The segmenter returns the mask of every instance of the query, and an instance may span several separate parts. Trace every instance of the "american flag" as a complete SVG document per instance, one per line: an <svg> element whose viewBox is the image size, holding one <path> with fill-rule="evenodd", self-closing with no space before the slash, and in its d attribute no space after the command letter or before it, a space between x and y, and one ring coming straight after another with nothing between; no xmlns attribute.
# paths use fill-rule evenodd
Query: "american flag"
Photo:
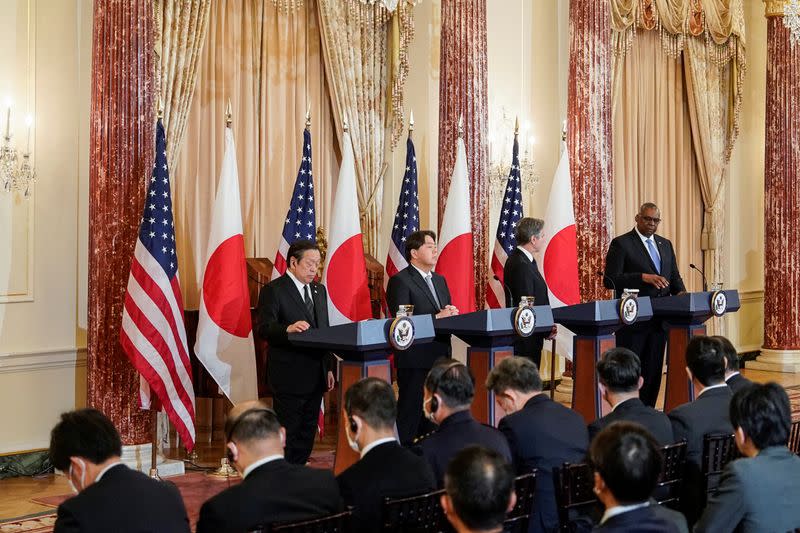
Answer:
<svg viewBox="0 0 800 533"><path fill-rule="evenodd" d="M487 299L487 305L491 308L506 307L506 298L502 283L504 278L503 273L503 268L509 253L513 251L516 246L514 231L519 221L523 216L523 209L519 160L519 146L517 137L515 134L513 147L512 164L501 207L491 265L492 272L500 281L492 279L488 282Z"/></svg>
<svg viewBox="0 0 800 533"><path fill-rule="evenodd" d="M289 209L286 216L281 239L274 264L271 279L276 279L285 273L287 265L287 260L286 256L290 245L295 241L301 239L316 242L316 231L314 197L314 189L312 171L312 155L310 131L307 127L303 133L303 142L302 157L290 203Z"/></svg>
<svg viewBox="0 0 800 533"><path fill-rule="evenodd" d="M388 279L401 270L407 267L408 263L405 258L405 242L408 236L419 229L418 176L414 145L410 135L407 140L407 151L405 171L392 231L386 263L386 276L383 283L388 283Z"/></svg>
<svg viewBox="0 0 800 533"><path fill-rule="evenodd" d="M156 158L146 197L143 215L135 248L125 298L120 339L124 351L146 382L143 393L154 392L188 450L193 448L195 440L195 403L185 330L177 261L164 128L159 119L156 134Z"/></svg>

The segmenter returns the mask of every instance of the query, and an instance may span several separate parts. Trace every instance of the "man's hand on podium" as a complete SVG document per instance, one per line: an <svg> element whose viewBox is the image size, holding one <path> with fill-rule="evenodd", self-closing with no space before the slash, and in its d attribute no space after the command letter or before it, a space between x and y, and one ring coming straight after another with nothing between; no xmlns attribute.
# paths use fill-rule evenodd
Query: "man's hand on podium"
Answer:
<svg viewBox="0 0 800 533"><path fill-rule="evenodd" d="M435 315L437 319L438 318L444 318L460 314L458 310L455 306L451 305L446 305L439 313Z"/></svg>
<svg viewBox="0 0 800 533"><path fill-rule="evenodd" d="M550 334L545 338L548 340L552 340L556 338L558 332L556 323L554 324L551 329L551 330Z"/></svg>
<svg viewBox="0 0 800 533"><path fill-rule="evenodd" d="M652 285L659 289L665 288L669 286L667 279L657 274L652 274L642 273L642 282L648 284Z"/></svg>
<svg viewBox="0 0 800 533"><path fill-rule="evenodd" d="M290 325L286 328L287 333L297 333L306 331L310 328L310 324L305 321L298 321Z"/></svg>
<svg viewBox="0 0 800 533"><path fill-rule="evenodd" d="M327 374L327 391L331 391L334 388L335 384L335 379L334 375L332 371L328 371Z"/></svg>

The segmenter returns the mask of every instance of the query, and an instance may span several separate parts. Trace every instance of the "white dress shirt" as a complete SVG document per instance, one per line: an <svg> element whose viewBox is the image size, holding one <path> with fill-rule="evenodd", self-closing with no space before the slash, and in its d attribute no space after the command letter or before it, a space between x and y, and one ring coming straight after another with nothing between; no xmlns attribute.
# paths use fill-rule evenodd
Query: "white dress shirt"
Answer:
<svg viewBox="0 0 800 533"><path fill-rule="evenodd" d="M728 386L726 382L724 382L719 384L710 386L708 387L704 387L703 390L698 393L696 398L698 398L707 391L713 389L719 388L726 387Z"/></svg>
<svg viewBox="0 0 800 533"><path fill-rule="evenodd" d="M100 481L107 471L108 471L112 468L119 465L123 465L122 461L121 460L115 462L108 465L102 470L100 472L96 477L94 481L95 483Z"/></svg>
<svg viewBox="0 0 800 533"><path fill-rule="evenodd" d="M638 228L634 227L637 234L640 238L648 253L650 252L650 248L647 243L648 241L652 241L653 243L656 254L659 258L659 260L661 259L660 252L658 249L658 245L655 240L654 237L655 234L650 237L646 237L640 232L639 232Z"/></svg>
<svg viewBox="0 0 800 533"><path fill-rule="evenodd" d="M307 285L301 282L287 269L286 273L293 282L297 288L300 294L302 300L305 302L305 294L304 289ZM309 289L309 297L311 297L310 287Z"/></svg>
<svg viewBox="0 0 800 533"><path fill-rule="evenodd" d="M274 455L266 456L252 463L247 467L243 470L242 477L244 480L252 471L261 466L270 462L284 458L284 456L277 454Z"/></svg>
<svg viewBox="0 0 800 533"><path fill-rule="evenodd" d="M517 246L517 249L521 251L528 259L529 261L533 262L533 255L527 250L521 246Z"/></svg>
<svg viewBox="0 0 800 533"><path fill-rule="evenodd" d="M601 519L599 524L602 525L608 520L615 516L628 512L641 508L646 507L650 505L650 501L646 501L640 503L628 505L623 505L612 507L606 510Z"/></svg>
<svg viewBox="0 0 800 533"><path fill-rule="evenodd" d="M387 438L378 439L365 446L363 450L361 450L361 459L370 451L374 448L385 443L391 442L395 442L397 440L393 437L385 437Z"/></svg>

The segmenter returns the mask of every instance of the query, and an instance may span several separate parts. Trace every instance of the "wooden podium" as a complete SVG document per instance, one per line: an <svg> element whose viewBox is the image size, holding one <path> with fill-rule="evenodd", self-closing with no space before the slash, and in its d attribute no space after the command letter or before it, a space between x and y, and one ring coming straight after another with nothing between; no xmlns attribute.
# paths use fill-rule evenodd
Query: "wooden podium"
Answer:
<svg viewBox="0 0 800 533"><path fill-rule="evenodd" d="M389 330L393 319L373 319L324 328L313 328L301 333L288 334L288 338L291 343L298 346L330 351L343 359L340 363L339 406L344 407L344 393L352 385L364 377L378 377L391 383L391 369L388 357L392 350L389 341ZM358 455L349 447L346 435L345 423L338 423L337 442L334 467L334 474L339 474L358 460ZM409 317L414 325L415 334L413 344L432 342L435 337L432 318L429 314Z"/></svg>
<svg viewBox="0 0 800 533"><path fill-rule="evenodd" d="M653 316L666 322L668 332L667 355L667 370L664 405L664 413L694 399L694 389L686 373L686 349L690 338L699 335L706 335L707 331L705 323L711 317L737 311L740 307L738 290L724 290L717 292L705 291L652 299ZM723 294L726 304L724 309L720 306L715 314L712 300L719 293Z"/></svg>
<svg viewBox="0 0 800 533"><path fill-rule="evenodd" d="M485 310L434 320L435 332L454 335L470 345L467 351L467 363L475 379L475 398L472 405L472 414L480 422L496 426L505 413L495 400L493 393L486 389L486 378L495 365L504 359L513 355L513 343L518 337L514 325L517 308L504 308L500 309ZM534 306L533 310L536 318L533 334L549 332L553 325L553 315L550 306Z"/></svg>
<svg viewBox="0 0 800 533"><path fill-rule="evenodd" d="M620 299L590 302L552 309L555 322L564 326L575 333L573 344L573 387L572 408L581 414L588 424L603 415L603 403L598 386L596 363L605 351L616 346L614 332L624 325L620 317ZM635 322L649 320L652 316L652 309L649 297L636 298L638 305L638 314Z"/></svg>

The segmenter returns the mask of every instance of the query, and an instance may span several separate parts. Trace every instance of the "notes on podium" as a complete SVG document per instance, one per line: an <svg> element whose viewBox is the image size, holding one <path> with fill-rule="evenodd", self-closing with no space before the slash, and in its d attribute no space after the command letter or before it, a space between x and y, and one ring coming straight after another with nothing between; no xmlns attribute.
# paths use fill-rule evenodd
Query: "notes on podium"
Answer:
<svg viewBox="0 0 800 533"><path fill-rule="evenodd" d="M603 352L616 346L614 332L625 325L648 320L652 317L653 312L650 297L639 297L596 301L557 308L553 309L554 320L576 334L573 340L573 389L572 408L580 413L588 424L603 415L603 401L600 394L596 370L596 364Z"/></svg>
<svg viewBox="0 0 800 533"><path fill-rule="evenodd" d="M428 315L420 315L406 318L413 326L413 331L408 330L408 321L398 325L397 319L373 319L323 328L313 328L301 333L288 334L289 341L298 346L331 351L343 359L340 364L339 381L339 406L344 406L344 393L353 384L365 377L378 377L391 383L391 369L388 357L393 350L392 337L394 337L394 345L406 343L405 348L412 344L429 343L435 338L432 316ZM340 421L338 425L334 471L336 476L358 460L358 455L349 447L346 436L344 423Z"/></svg>
<svg viewBox="0 0 800 533"><path fill-rule="evenodd" d="M663 320L668 329L667 356L667 371L664 407L665 412L694 399L693 387L686 373L686 350L689 340L694 336L707 334L706 322L712 317L720 317L727 313L736 311L741 307L738 290L718 290L688 293L652 299L652 304L654 317Z"/></svg>
<svg viewBox="0 0 800 533"><path fill-rule="evenodd" d="M532 306L533 316L519 312L519 307L484 310L434 320L435 332L454 335L470 345L467 350L467 363L475 379L475 396L472 407L472 414L478 421L496 426L499 421L505 414L494 398L494 394L487 390L485 384L488 374L494 366L504 359L513 355L513 342L519 338L518 329L522 327L530 330L530 334L549 333L553 325L553 315L550 306Z"/></svg>

